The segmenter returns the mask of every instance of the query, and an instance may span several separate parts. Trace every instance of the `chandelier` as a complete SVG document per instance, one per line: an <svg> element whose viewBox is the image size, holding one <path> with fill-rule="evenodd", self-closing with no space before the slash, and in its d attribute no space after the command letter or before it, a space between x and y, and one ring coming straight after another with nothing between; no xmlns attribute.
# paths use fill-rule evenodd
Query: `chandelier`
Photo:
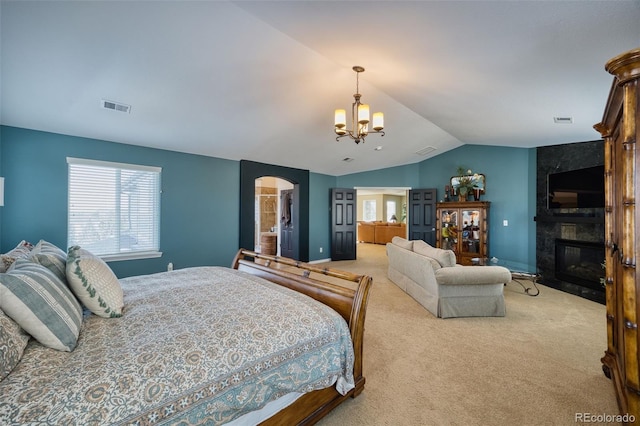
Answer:
<svg viewBox="0 0 640 426"><path fill-rule="evenodd" d="M353 69L356 73L356 93L353 95L355 100L352 104L352 129L346 128L346 111L343 109L335 109L335 133L337 134L336 141L343 137L348 136L352 138L356 144L365 141L365 137L370 133L378 133L384 136L383 127L384 129L384 118L382 112L373 113L372 130L369 130L369 105L360 103L361 95L359 92L359 73L364 72L364 68L360 66L353 66Z"/></svg>

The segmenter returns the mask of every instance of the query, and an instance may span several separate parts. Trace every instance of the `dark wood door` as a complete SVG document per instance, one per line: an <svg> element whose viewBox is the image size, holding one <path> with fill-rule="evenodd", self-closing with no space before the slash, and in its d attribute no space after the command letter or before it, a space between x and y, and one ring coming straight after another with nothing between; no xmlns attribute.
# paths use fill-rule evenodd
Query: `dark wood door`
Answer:
<svg viewBox="0 0 640 426"><path fill-rule="evenodd" d="M435 247L436 245L436 189L415 189L409 191L409 238L412 240L422 240Z"/></svg>
<svg viewBox="0 0 640 426"><path fill-rule="evenodd" d="M332 188L330 193L331 201L331 260L356 260L356 189Z"/></svg>
<svg viewBox="0 0 640 426"><path fill-rule="evenodd" d="M297 259L297 254L296 245L297 241L295 233L296 233L296 226L295 228L296 219L294 213L294 190L282 190L280 193L280 204L281 208L280 217L280 256Z"/></svg>

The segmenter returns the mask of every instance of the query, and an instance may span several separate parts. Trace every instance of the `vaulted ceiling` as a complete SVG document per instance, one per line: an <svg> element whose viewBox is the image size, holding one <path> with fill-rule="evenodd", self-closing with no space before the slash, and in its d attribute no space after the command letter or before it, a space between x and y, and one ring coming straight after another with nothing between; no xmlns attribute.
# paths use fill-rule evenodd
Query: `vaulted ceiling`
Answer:
<svg viewBox="0 0 640 426"><path fill-rule="evenodd" d="M304 169L333 176L418 162L465 144L532 147L599 139L592 126L600 120L613 78L603 69L606 60L640 45L640 1L113 1L4 1L0 4L1 32L0 116L1 124L237 160L244 159ZM367 69L360 77L360 92L373 111L385 112L385 136L371 135L359 146L346 138L336 142L333 127L333 109L350 109L355 89L354 64ZM129 113L103 109L102 99L132 106ZM572 124L554 124L554 117L571 117Z"/></svg>

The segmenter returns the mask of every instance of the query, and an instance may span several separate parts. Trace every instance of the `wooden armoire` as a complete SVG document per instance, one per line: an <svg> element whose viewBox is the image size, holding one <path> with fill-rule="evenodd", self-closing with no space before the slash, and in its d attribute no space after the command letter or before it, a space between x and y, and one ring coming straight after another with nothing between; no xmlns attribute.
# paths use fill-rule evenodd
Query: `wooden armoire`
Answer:
<svg viewBox="0 0 640 426"><path fill-rule="evenodd" d="M605 109L602 122L594 126L604 139L605 153L605 240L606 252L605 261L606 313L608 344L602 361L605 374L613 381L621 414L629 414L640 420L640 332L638 328L640 321L640 282L636 273L640 248L640 211L636 206L636 200L640 198L640 183L636 175L640 170L640 155L637 144L640 139L640 49L633 49L606 62L605 69L615 77Z"/></svg>

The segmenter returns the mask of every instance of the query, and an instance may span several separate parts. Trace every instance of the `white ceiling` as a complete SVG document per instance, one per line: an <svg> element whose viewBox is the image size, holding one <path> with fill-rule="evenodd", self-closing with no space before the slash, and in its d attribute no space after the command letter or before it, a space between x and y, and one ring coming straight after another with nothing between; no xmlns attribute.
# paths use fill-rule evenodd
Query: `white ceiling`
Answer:
<svg viewBox="0 0 640 426"><path fill-rule="evenodd" d="M531 147L600 139L592 126L600 120L613 78L603 69L606 60L640 45L640 1L151 1L1 1L1 124L230 159L245 159L339 175L418 162L465 144ZM350 107L355 91L354 64L366 67L359 81L363 101L385 113L386 136L370 135L363 146L344 139L336 143L333 131L333 109ZM130 114L101 109L101 98L132 106ZM553 116L572 116L574 124L554 124ZM415 154L428 146L436 149L428 155Z"/></svg>

